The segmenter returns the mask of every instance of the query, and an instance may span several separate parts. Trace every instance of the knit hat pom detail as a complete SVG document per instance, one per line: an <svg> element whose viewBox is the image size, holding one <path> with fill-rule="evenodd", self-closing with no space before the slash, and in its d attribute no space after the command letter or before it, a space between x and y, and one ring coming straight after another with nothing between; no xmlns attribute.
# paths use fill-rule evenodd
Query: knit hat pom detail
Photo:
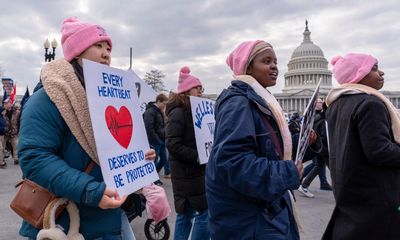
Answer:
<svg viewBox="0 0 400 240"><path fill-rule="evenodd" d="M199 86L203 86L202 85L199 79L196 77L190 74L190 68L187 66L183 66L180 70L178 81L178 84L177 93L182 93L190 90L191 88Z"/></svg>
<svg viewBox="0 0 400 240"><path fill-rule="evenodd" d="M63 24L68 23L73 23L79 21L76 17L70 17L68 18L63 21Z"/></svg>
<svg viewBox="0 0 400 240"><path fill-rule="evenodd" d="M341 59L344 59L340 56L336 56L331 59L331 64L334 65Z"/></svg>
<svg viewBox="0 0 400 240"><path fill-rule="evenodd" d="M190 72L190 70L188 66L185 66L181 68L180 72L184 74L189 74Z"/></svg>

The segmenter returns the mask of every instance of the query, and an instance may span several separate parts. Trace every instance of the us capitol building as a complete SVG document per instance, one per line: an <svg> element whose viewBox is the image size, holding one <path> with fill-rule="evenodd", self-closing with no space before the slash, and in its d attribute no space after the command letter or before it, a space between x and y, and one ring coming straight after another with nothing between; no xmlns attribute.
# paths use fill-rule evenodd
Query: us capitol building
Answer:
<svg viewBox="0 0 400 240"><path fill-rule="evenodd" d="M321 79L319 94L319 97L325 99L332 86L332 73L328 68L328 62L323 53L322 49L313 42L310 37L311 33L308 28L308 22L306 21L306 25L303 34L303 42L294 51L288 64L288 72L284 73L285 83L281 93L274 94L279 103L284 111L289 114L296 112L302 113L305 109L318 83L319 79ZM399 110L400 107L400 91L381 91Z"/></svg>

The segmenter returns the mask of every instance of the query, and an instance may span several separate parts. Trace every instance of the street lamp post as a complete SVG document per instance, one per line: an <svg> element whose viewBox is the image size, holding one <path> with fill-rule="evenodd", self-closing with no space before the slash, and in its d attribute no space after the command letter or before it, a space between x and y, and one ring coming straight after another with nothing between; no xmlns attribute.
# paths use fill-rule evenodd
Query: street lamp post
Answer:
<svg viewBox="0 0 400 240"><path fill-rule="evenodd" d="M58 43L57 42L55 39L51 42L52 52L49 52L48 50L50 47L50 43L48 39L47 38L43 45L45 50L45 55L44 53L45 58L45 62L49 62L55 59L55 50L57 46Z"/></svg>

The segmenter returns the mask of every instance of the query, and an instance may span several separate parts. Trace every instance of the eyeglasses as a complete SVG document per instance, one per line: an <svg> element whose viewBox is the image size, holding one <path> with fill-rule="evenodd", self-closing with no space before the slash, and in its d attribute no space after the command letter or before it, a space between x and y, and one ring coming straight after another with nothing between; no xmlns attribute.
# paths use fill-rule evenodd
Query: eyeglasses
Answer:
<svg viewBox="0 0 400 240"><path fill-rule="evenodd" d="M205 87L199 86L195 88L201 93L204 93L204 88Z"/></svg>

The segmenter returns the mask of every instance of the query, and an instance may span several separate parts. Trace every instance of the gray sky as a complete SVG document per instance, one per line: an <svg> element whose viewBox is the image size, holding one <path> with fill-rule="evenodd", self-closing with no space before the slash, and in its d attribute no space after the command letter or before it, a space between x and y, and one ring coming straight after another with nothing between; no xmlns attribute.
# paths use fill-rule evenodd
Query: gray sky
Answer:
<svg viewBox="0 0 400 240"><path fill-rule="evenodd" d="M283 76L287 69L287 64L293 51L302 42L306 18L309 22L309 28L313 42L321 48L328 61L335 55L342 55L348 52L361 52L370 53L379 59L379 66L385 73L385 83L384 90L400 90L400 72L397 65L400 55L398 48L400 33L400 4L399 0L375 1L366 1L350 0L346 1L330 0L309 1L303 0L198 0L126 0L105 1L101 0L65 0L59 1L25 0L11 1L1 0L0 5L2 12L0 16L0 65L4 77L12 77L17 83L18 94L23 94L28 84L31 92L38 81L41 67L44 63L43 41L55 38L59 43L56 52L56 58L62 58L60 27L63 20L68 17L74 16L85 22L97 23L105 28L113 40L112 66L123 69L129 68L129 48L133 47L133 69L142 78L146 71L156 68L166 73L165 84L168 89L176 90L179 70L184 65L191 67L191 73L201 80L207 93L218 93L230 84L231 72L225 63L226 56L242 41L260 39L270 42L276 51L280 73L277 85L270 90L279 93L285 84Z"/></svg>

